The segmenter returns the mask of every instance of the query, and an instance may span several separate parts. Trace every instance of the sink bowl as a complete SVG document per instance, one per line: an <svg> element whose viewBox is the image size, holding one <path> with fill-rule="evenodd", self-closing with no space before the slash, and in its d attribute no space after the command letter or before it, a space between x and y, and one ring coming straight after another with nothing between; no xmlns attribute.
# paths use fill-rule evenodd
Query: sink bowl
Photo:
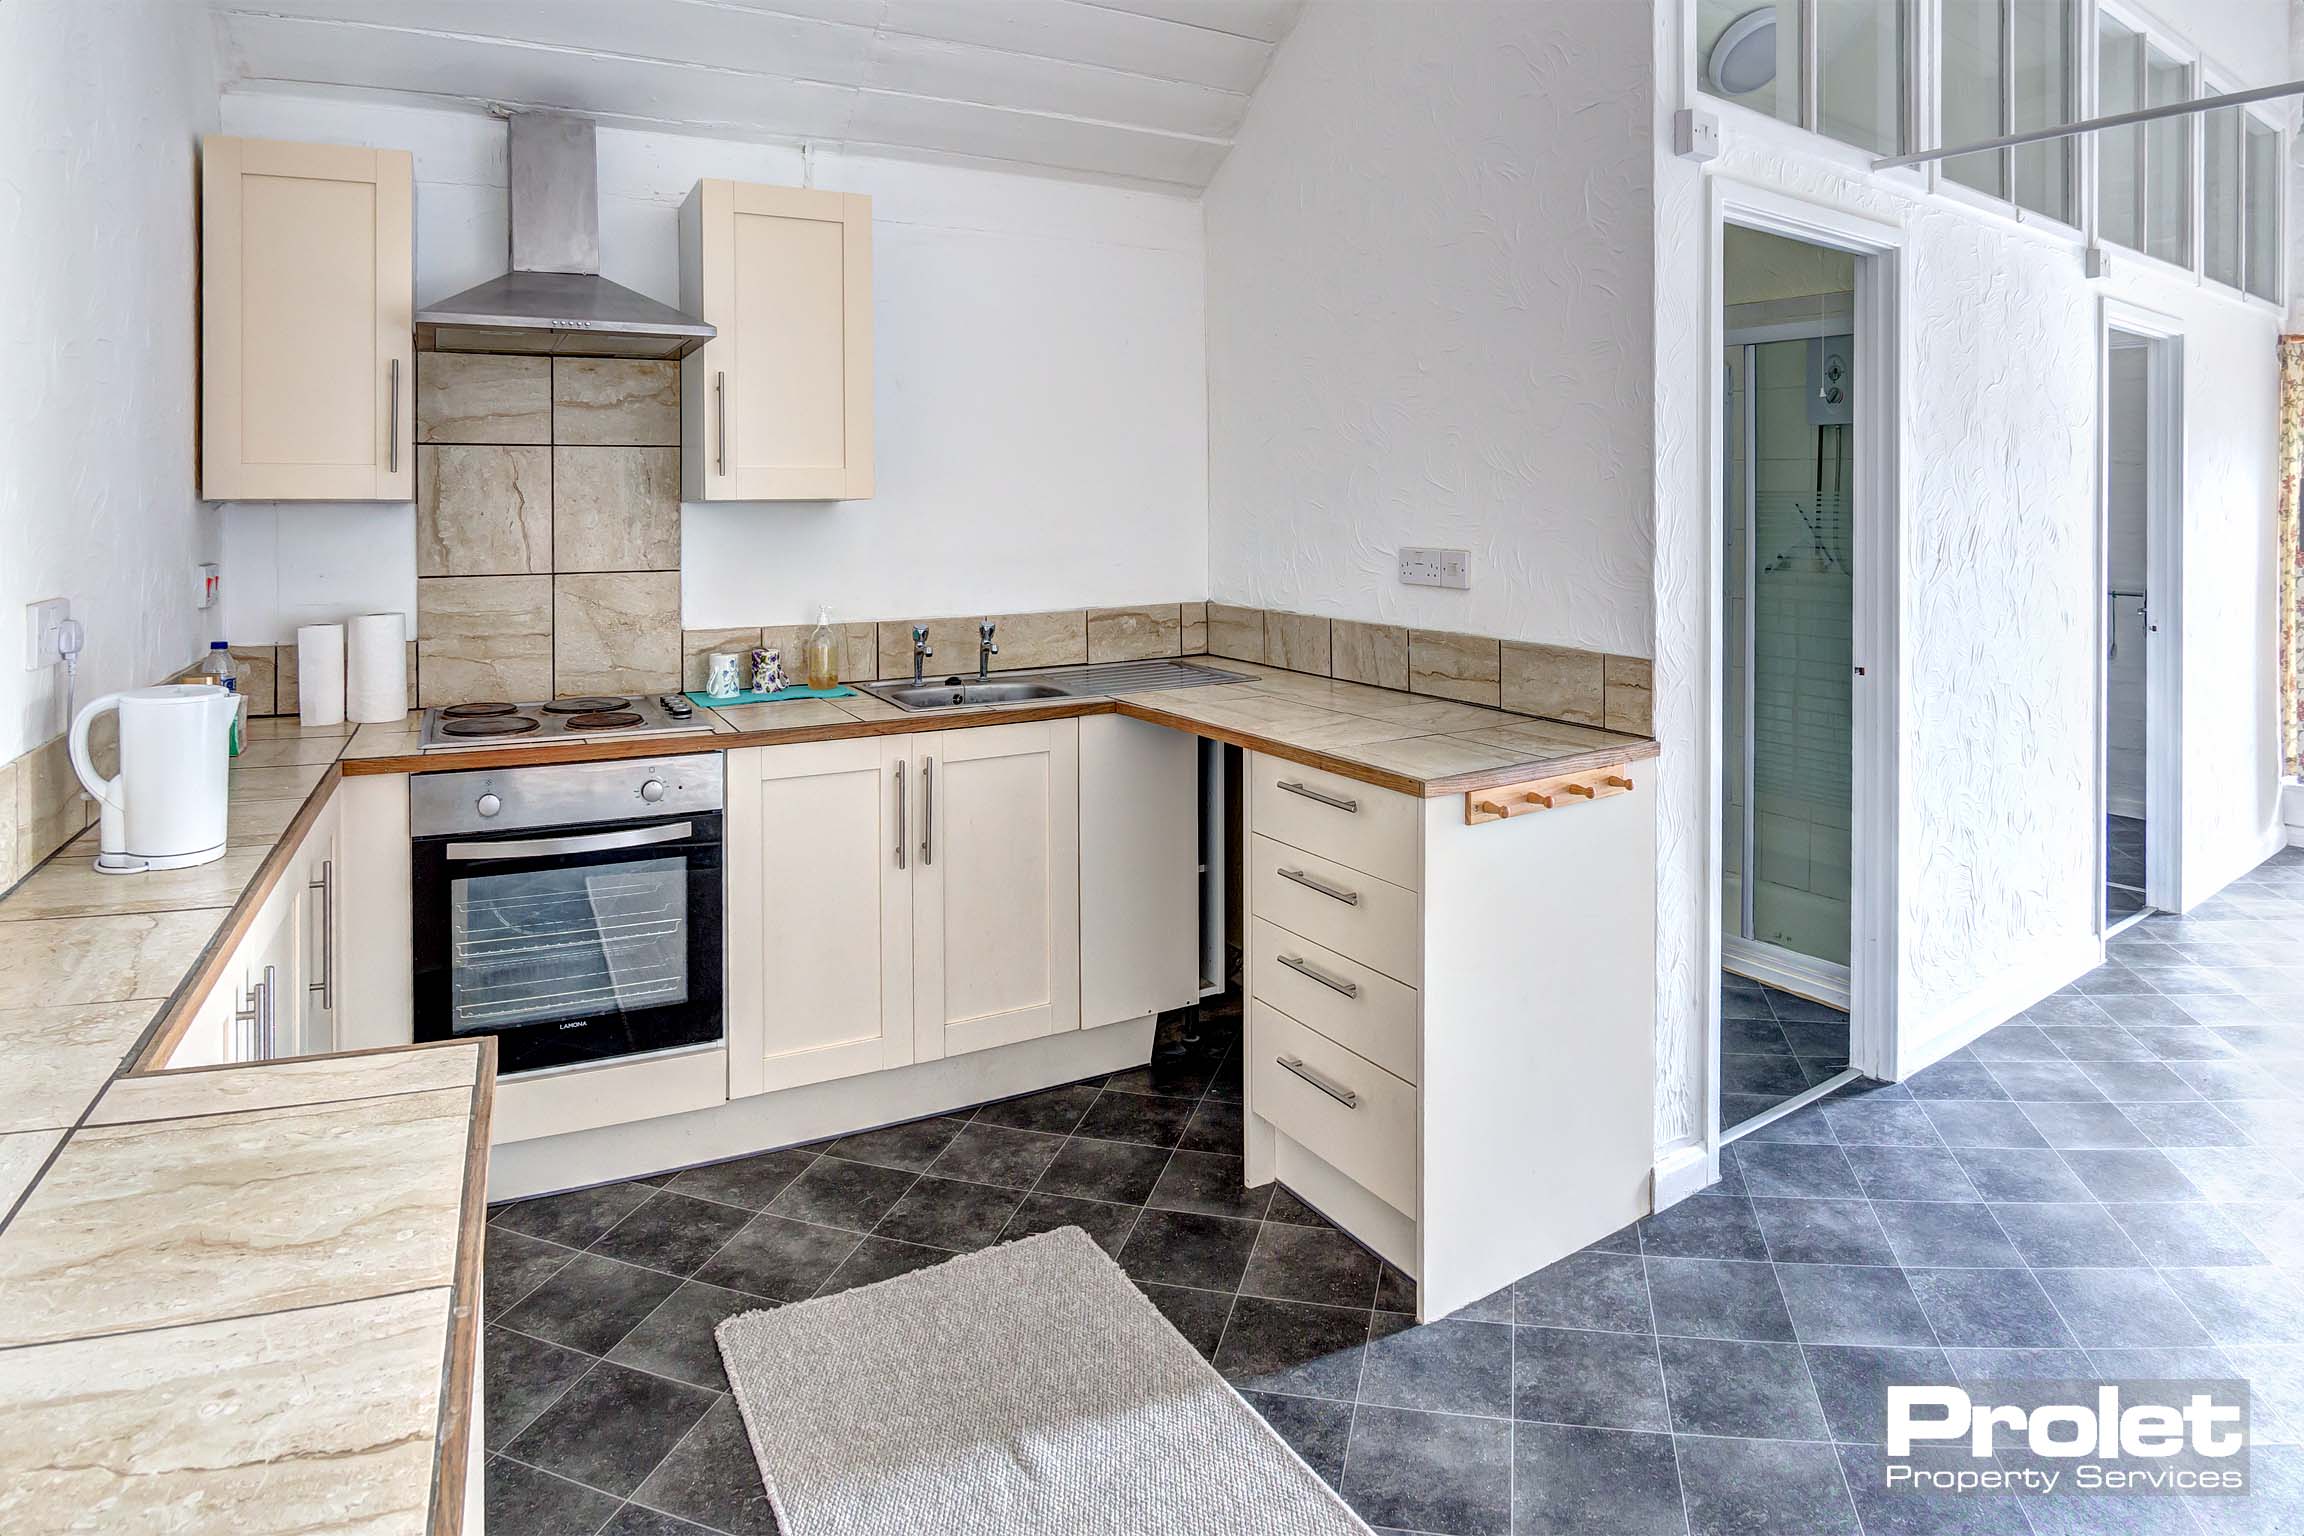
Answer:
<svg viewBox="0 0 2304 1536"><path fill-rule="evenodd" d="M987 682L955 681L938 683L882 685L865 691L903 709L922 709L1021 702L1073 696L1067 689L1042 682L998 681Z"/></svg>

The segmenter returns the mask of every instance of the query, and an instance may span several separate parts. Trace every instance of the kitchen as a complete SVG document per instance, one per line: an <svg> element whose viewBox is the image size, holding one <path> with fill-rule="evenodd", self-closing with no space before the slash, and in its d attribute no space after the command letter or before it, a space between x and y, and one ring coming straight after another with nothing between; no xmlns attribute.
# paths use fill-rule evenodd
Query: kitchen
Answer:
<svg viewBox="0 0 2304 1536"><path fill-rule="evenodd" d="M842 190L840 158L617 130L548 109L466 114L245 90L198 143L198 497L222 508L220 560L197 562L198 624L222 635L144 686L73 699L1 909L0 1002L29 1034L45 1101L11 1119L11 1203L0 1258L18 1313L13 1411L50 1425L57 1368L82 1361L134 1384L85 1407L77 1438L121 1437L110 1475L39 1473L46 1430L27 1429L8 1507L44 1528L82 1499L128 1523L189 1497L253 1528L296 1529L353 1510L393 1528L522 1530L523 1461L491 1457L543 1411L521 1374L554 1326L519 1279L553 1213L657 1185L1109 1084L1104 1166L935 1180L983 1229L902 1228L924 1190L821 1285L826 1296L1051 1226L1087 1224L1127 1264L1111 1213L1174 1206L1166 1249L1146 1222L1131 1274L1205 1355L1207 1290L1180 1283L1211 1242L1246 1265L1265 1209L1285 1198L1307 1239L1415 1317L1450 1314L1638 1218L1650 1204L1654 835L1645 662L1591 651L1209 601L1196 339L1166 322L1197 307L1197 219L1168 196L887 161ZM127 1426L203 1390L144 1351L187 1338L211 1348L257 1416L197 1469L159 1473ZM1002 200L1075 292L1041 290L1055 355L1002 357L1015 315L985 333L960 274L1017 256L1020 235L972 232ZM241 1340L290 1316L388 1342L315 1427L265 1385L329 1335L241 1358ZM966 341L994 409L1075 417L1087 443L966 435L970 412L920 420L921 357ZM1013 478L985 454L1045 456L1050 485L1127 483L1111 510L1003 516L971 492L945 502L921 476ZM723 1244L735 1200L687 1203L688 1274ZM346 1485L259 1475L294 1442L343 1460ZM187 1208L184 1188L241 1185L280 1162L262 1202ZM1572 950L1493 942L1491 911L1541 931L1587 930ZM219 10L223 36L261 52L269 19ZM644 141L644 174L682 194L607 192ZM88 1289L97 1251L149 1283ZM501 178L490 213L456 156ZM1114 280L1138 286L1142 315L1111 317ZM355 1170L385 1162L406 1188L369 1188ZM1171 1200L1171 1163L1205 1187ZM527 1302L535 1334L496 1326Z"/></svg>

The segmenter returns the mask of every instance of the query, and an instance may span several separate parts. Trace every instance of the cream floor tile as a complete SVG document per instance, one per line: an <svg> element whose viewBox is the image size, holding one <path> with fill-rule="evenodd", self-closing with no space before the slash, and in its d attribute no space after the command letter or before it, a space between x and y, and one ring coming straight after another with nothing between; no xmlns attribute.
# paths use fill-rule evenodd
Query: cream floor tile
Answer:
<svg viewBox="0 0 2304 1536"><path fill-rule="evenodd" d="M227 848L222 858L188 868L128 874L99 874L92 858L58 857L39 869L0 903L0 925L46 919L227 908L239 899L268 850L261 847Z"/></svg>
<svg viewBox="0 0 2304 1536"><path fill-rule="evenodd" d="M349 737L314 735L247 741L239 755L230 761L234 770L271 767L323 765L334 760L342 751Z"/></svg>
<svg viewBox="0 0 2304 1536"><path fill-rule="evenodd" d="M855 718L839 706L850 701L801 698L774 702L718 707L714 712L740 731L761 731L850 724Z"/></svg>
<svg viewBox="0 0 2304 1536"><path fill-rule="evenodd" d="M422 736L420 731L385 731L367 727L343 755L348 761L418 754L421 750Z"/></svg>
<svg viewBox="0 0 2304 1536"><path fill-rule="evenodd" d="M1357 702L1348 707L1349 712L1401 723L1415 724L1434 734L1457 733L1524 723L1526 718L1499 710L1441 700L1408 701Z"/></svg>
<svg viewBox="0 0 2304 1536"><path fill-rule="evenodd" d="M280 839L301 808L303 800L294 798L234 800L228 805L227 845L269 847ZM93 829L89 835L92 840L96 835Z"/></svg>
<svg viewBox="0 0 2304 1536"><path fill-rule="evenodd" d="M99 1531L124 1536L210 1531L269 1536L314 1532L415 1533L427 1529L439 1412L442 1342L449 1324L450 1292L433 1289L311 1309L114 1338L72 1341L0 1354L0 1527L28 1532Z"/></svg>
<svg viewBox="0 0 2304 1536"><path fill-rule="evenodd" d="M9 925L0 949L0 1009L38 1007L168 997L217 930L220 914L210 910L33 921Z"/></svg>
<svg viewBox="0 0 2304 1536"><path fill-rule="evenodd" d="M252 718L246 724L243 737L251 744L291 738L351 737L359 727L355 722L346 721L335 724L307 726L295 715Z"/></svg>
<svg viewBox="0 0 2304 1536"><path fill-rule="evenodd" d="M1420 778L1433 779L1507 766L1524 760L1524 753L1443 736L1424 736L1356 746L1338 754L1369 765Z"/></svg>
<svg viewBox="0 0 2304 1536"><path fill-rule="evenodd" d="M113 1081L88 1117L88 1125L110 1125L274 1109L454 1089L470 1090L479 1069L479 1049L472 1044L455 1044L364 1055L291 1059L226 1069L154 1074ZM0 1031L6 1028L6 1015L0 1015Z"/></svg>
<svg viewBox="0 0 2304 1536"><path fill-rule="evenodd" d="M4 1082L0 1082L0 1132L71 1126L119 1070L129 1051L162 1005L155 999L132 1002L0 1010L0 1061L6 1064Z"/></svg>
<svg viewBox="0 0 2304 1536"><path fill-rule="evenodd" d="M1283 728L1276 733L1276 739L1285 744L1314 750L1345 749L1376 742L1406 739L1429 735L1419 727L1358 716L1338 715L1327 723Z"/></svg>
<svg viewBox="0 0 2304 1536"><path fill-rule="evenodd" d="M907 712L879 698L859 692L851 696L832 701L844 712L857 720L880 720L903 717Z"/></svg>
<svg viewBox="0 0 2304 1536"><path fill-rule="evenodd" d="M63 1139L65 1132L60 1127L0 1135L0 1214L4 1214L31 1183L51 1150ZM0 1482L0 1517L6 1515L5 1484ZM0 1519L0 1528L6 1528L5 1518Z"/></svg>
<svg viewBox="0 0 2304 1536"><path fill-rule="evenodd" d="M229 799L234 802L275 799L303 800L328 772L328 764L239 768L230 775Z"/></svg>
<svg viewBox="0 0 2304 1536"><path fill-rule="evenodd" d="M453 1276L470 1109L470 1091L455 1089L352 1102L89 1129L75 1134L0 1237L0 1287L10 1298L0 1315L0 1347L181 1324L450 1284Z"/></svg>
<svg viewBox="0 0 2304 1536"><path fill-rule="evenodd" d="M1561 756L1599 748L1628 747L1638 743L1641 739L1595 728L1545 721L1530 721L1521 723L1466 732L1451 733L1461 739L1481 744L1529 751L1538 756Z"/></svg>

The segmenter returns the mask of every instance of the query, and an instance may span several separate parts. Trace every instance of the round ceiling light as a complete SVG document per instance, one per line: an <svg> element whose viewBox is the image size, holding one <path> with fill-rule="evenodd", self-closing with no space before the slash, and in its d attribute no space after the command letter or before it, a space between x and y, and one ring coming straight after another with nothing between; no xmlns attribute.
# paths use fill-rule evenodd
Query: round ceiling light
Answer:
<svg viewBox="0 0 2304 1536"><path fill-rule="evenodd" d="M1725 28L1709 53L1707 73L1715 92L1727 96L1743 96L1772 84L1776 74L1776 17L1773 5L1760 7L1738 17Z"/></svg>

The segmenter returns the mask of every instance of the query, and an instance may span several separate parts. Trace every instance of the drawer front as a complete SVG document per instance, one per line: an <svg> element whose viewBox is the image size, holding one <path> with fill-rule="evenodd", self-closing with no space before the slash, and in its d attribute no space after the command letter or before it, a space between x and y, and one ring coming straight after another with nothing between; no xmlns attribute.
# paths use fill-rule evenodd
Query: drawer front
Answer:
<svg viewBox="0 0 2304 1536"><path fill-rule="evenodd" d="M1259 835L1249 837L1250 913L1412 986L1419 982L1421 950L1419 895L1362 871Z"/></svg>
<svg viewBox="0 0 2304 1536"><path fill-rule="evenodd" d="M1249 968L1251 994L1412 1084L1417 1080L1417 991L1372 968L1259 919L1252 919Z"/></svg>
<svg viewBox="0 0 2304 1536"><path fill-rule="evenodd" d="M1414 1217L1417 1210L1417 1090L1407 1083L1265 1003L1250 1004L1250 1080L1254 1112L1399 1211Z"/></svg>
<svg viewBox="0 0 2304 1536"><path fill-rule="evenodd" d="M1412 797L1269 756L1254 755L1250 764L1251 830L1410 889L1420 889L1420 826L1422 802Z"/></svg>

